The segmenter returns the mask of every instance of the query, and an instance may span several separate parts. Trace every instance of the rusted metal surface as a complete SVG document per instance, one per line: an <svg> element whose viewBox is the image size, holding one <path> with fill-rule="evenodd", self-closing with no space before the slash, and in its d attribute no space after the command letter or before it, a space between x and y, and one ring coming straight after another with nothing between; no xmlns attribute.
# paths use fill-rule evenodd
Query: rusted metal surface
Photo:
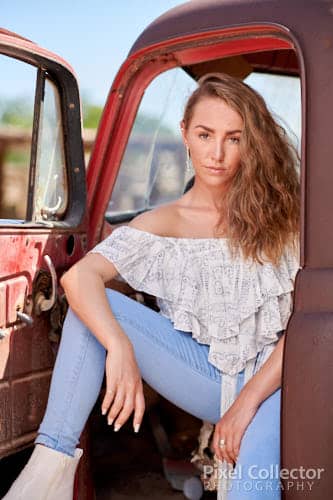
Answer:
<svg viewBox="0 0 333 500"><path fill-rule="evenodd" d="M290 469L302 466L307 469L322 468L323 472L319 481L314 480L312 488L293 488L285 497L293 500L304 499L328 499L332 497L333 491L332 461L333 423L332 387L333 379L333 310L332 306L333 288L333 269L317 269L305 268L297 277L294 312L287 330L283 379L283 438L281 442L282 460L283 466Z"/></svg>
<svg viewBox="0 0 333 500"><path fill-rule="evenodd" d="M48 271L43 258L44 254L52 255L54 264L58 277L85 252L85 235L74 233L74 248L70 256L67 252L67 241L72 233L63 233L35 231L22 228L16 231L2 227L0 231L0 245L2 256L0 264L0 292L1 304L0 327L4 335L0 342L0 396L2 417L0 427L0 457L11 453L32 441L42 417L45 408L52 369L54 363L55 353L48 336L51 327L49 319L50 311L36 315L33 302L35 275L41 267ZM30 314L34 321L33 327L29 327L17 319L17 310Z"/></svg>
<svg viewBox="0 0 333 500"><path fill-rule="evenodd" d="M30 43L35 43L29 39L26 38L21 35L6 29L2 28L0 28L0 35L3 35L8 36L13 38L17 38L23 40L24 40Z"/></svg>

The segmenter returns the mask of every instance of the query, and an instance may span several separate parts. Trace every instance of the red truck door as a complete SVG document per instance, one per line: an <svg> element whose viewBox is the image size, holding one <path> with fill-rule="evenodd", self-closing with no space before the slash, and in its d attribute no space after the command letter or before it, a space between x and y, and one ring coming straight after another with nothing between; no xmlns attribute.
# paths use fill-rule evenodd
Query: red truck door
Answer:
<svg viewBox="0 0 333 500"><path fill-rule="evenodd" d="M58 286L59 275L84 254L86 243L85 194L85 171L81 136L80 105L76 79L70 67L58 57L15 35L1 30L0 35L1 94L0 118L0 339L0 459L31 444L45 409L50 379L59 337L61 318L64 312L64 304Z"/></svg>

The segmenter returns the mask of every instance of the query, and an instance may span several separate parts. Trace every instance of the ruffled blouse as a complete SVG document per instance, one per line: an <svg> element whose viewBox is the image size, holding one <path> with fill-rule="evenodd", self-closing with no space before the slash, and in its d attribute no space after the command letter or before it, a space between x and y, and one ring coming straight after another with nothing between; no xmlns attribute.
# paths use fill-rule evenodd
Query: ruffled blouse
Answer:
<svg viewBox="0 0 333 500"><path fill-rule="evenodd" d="M125 281L137 291L142 291L155 296L161 314L170 319L176 329L188 332L199 342L209 345L209 361L223 372L233 376L245 368L247 361L255 358L265 345L271 344L279 339L279 332L285 329L292 309L292 296L295 276L299 266L299 260L292 252L286 250L278 266L268 263L260 264L251 260L243 259L240 252L232 259L227 238L183 238L160 236L128 226L118 226L113 230L112 234L91 250L97 252L111 261Z"/></svg>

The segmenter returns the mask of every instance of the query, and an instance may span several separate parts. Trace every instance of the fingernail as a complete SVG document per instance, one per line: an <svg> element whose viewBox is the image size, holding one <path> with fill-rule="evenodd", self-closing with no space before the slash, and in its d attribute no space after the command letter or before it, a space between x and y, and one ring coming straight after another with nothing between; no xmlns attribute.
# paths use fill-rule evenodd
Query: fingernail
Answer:
<svg viewBox="0 0 333 500"><path fill-rule="evenodd" d="M102 411L102 415L105 415L106 413L106 409L103 408Z"/></svg>
<svg viewBox="0 0 333 500"><path fill-rule="evenodd" d="M134 432L137 433L138 433L138 432L140 428L140 424L135 424L134 428Z"/></svg>
<svg viewBox="0 0 333 500"><path fill-rule="evenodd" d="M117 424L115 424L114 427L114 432L116 432L120 429L121 425Z"/></svg>
<svg viewBox="0 0 333 500"><path fill-rule="evenodd" d="M109 419L108 421L108 425L112 425L114 419Z"/></svg>

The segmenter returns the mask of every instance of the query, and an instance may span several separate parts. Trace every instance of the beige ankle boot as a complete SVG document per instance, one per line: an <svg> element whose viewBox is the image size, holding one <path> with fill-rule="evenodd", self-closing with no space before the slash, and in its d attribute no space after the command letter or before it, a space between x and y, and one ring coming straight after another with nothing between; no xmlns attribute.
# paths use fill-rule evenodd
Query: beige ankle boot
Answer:
<svg viewBox="0 0 333 500"><path fill-rule="evenodd" d="M39 444L37 444L28 462L5 496L2 500L73 500L73 490L75 474L78 463L83 453L82 449L76 448L74 458L68 455Z"/></svg>

